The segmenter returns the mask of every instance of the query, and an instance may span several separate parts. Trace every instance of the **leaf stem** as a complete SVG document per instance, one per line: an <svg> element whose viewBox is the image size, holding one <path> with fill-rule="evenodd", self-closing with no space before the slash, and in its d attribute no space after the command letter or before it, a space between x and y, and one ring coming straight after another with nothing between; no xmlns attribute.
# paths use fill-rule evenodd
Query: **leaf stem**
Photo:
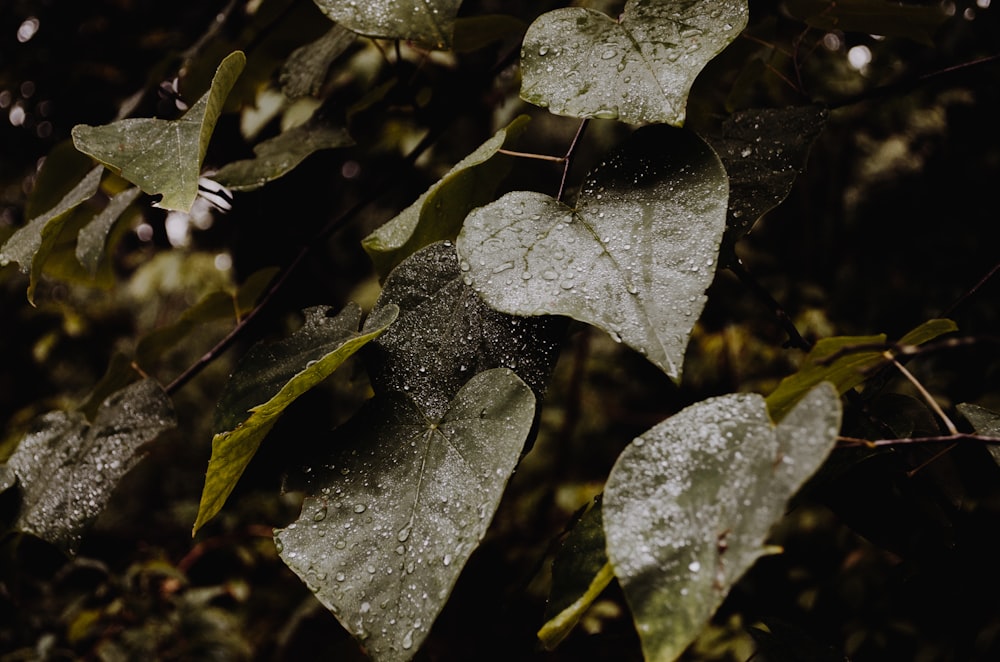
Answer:
<svg viewBox="0 0 1000 662"><path fill-rule="evenodd" d="M556 199L561 201L565 190L565 186L577 147L585 130L589 123L589 119L583 119L580 124L574 137L570 144L564 159L564 165L562 177L560 183L559 190Z"/></svg>

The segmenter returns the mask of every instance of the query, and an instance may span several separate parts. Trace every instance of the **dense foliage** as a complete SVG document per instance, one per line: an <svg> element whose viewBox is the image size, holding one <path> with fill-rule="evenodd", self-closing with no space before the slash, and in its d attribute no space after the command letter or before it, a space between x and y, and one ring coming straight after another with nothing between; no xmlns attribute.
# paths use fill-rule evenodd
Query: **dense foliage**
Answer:
<svg viewBox="0 0 1000 662"><path fill-rule="evenodd" d="M57 7L37 0L17 0L0 14L0 294L5 318L0 376L1 659L304 659L991 660L1000 653L1000 613L988 606L1000 585L990 545L1000 518L1000 368L991 186L1000 168L997 73L1000 26L988 1L898 4L872 0L546 2L265 0L198 3L104 2Z"/></svg>

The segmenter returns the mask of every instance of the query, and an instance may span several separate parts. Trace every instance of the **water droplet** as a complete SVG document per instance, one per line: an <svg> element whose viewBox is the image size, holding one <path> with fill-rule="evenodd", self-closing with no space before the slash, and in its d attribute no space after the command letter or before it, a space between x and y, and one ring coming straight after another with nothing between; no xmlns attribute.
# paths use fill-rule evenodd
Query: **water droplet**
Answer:
<svg viewBox="0 0 1000 662"><path fill-rule="evenodd" d="M698 561L693 561L688 565L688 569L693 573L696 573L700 571L701 566Z"/></svg>
<svg viewBox="0 0 1000 662"><path fill-rule="evenodd" d="M617 51L612 48L608 48L601 55L602 60L609 60L617 56Z"/></svg>
<svg viewBox="0 0 1000 662"><path fill-rule="evenodd" d="M411 526L407 525L397 533L397 540L400 542L405 542L409 537L411 530Z"/></svg>
<svg viewBox="0 0 1000 662"><path fill-rule="evenodd" d="M544 56L548 54L550 49L546 46L541 46L538 51L539 56Z"/></svg>
<svg viewBox="0 0 1000 662"><path fill-rule="evenodd" d="M346 579L346 575L342 572L337 572L335 576L336 581L341 582L345 581Z"/></svg>
<svg viewBox="0 0 1000 662"><path fill-rule="evenodd" d="M409 650L413 645L413 637L412 639L413 631L411 630L407 632L402 641L401 644L404 649Z"/></svg>
<svg viewBox="0 0 1000 662"><path fill-rule="evenodd" d="M358 504L354 506L354 512L359 514L364 512L368 508L363 504Z"/></svg>
<svg viewBox="0 0 1000 662"><path fill-rule="evenodd" d="M449 566L452 561L452 557L450 554L446 554L443 558L442 562L444 566Z"/></svg>
<svg viewBox="0 0 1000 662"><path fill-rule="evenodd" d="M327 514L327 507L323 504L313 515L313 520L317 522L324 520Z"/></svg>

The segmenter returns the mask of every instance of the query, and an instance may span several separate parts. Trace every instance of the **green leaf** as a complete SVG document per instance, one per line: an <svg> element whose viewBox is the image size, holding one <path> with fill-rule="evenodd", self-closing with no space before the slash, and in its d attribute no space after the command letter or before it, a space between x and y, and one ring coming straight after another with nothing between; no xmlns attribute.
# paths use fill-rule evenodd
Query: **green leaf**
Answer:
<svg viewBox="0 0 1000 662"><path fill-rule="evenodd" d="M109 233L116 222L130 205L140 196L141 190L135 187L131 187L113 196L104 209L99 213L83 228L79 231L76 252L76 256L79 262L90 274L95 275L105 254L105 249Z"/></svg>
<svg viewBox="0 0 1000 662"><path fill-rule="evenodd" d="M904 37L929 46L934 46L933 36L948 17L942 4L926 4L902 3L885 0L786 0L784 5L789 14L810 26L825 31L838 30L886 36Z"/></svg>
<svg viewBox="0 0 1000 662"><path fill-rule="evenodd" d="M240 362L224 389L218 405L211 456L193 533L219 512L263 440L285 410L293 401L327 377L360 348L383 332L396 318L399 309L388 305L366 321L363 333L357 331L361 318L361 308L351 303L335 317L330 317L325 306L306 309L304 326L287 339L273 343L255 345Z"/></svg>
<svg viewBox="0 0 1000 662"><path fill-rule="evenodd" d="M976 434L1000 438L1000 413L995 412L977 405L966 403L960 403L956 408L974 428ZM987 449L996 463L1000 465L1000 444L987 444Z"/></svg>
<svg viewBox="0 0 1000 662"><path fill-rule="evenodd" d="M18 478L22 491L22 504L15 528L38 536L70 552L75 551L82 537L83 530L102 511L118 482L143 457L145 446L162 432L176 425L171 402L154 380L142 380L106 398L98 410L93 424L89 424L82 413L57 411L40 416L8 461Z"/></svg>
<svg viewBox="0 0 1000 662"><path fill-rule="evenodd" d="M517 191L470 213L457 242L467 280L493 308L516 315L562 314L597 326L641 353L675 380L679 380L687 341L705 302L704 292L712 280L725 223L728 189L726 173L716 154L693 132L659 125L637 129L624 147L589 175L575 207L570 207L542 193Z"/></svg>
<svg viewBox="0 0 1000 662"><path fill-rule="evenodd" d="M600 496L592 502L573 527L553 561L552 570L552 584L549 601L545 610L545 623L536 635L547 649L552 650L566 637L585 612L612 580L614 575L605 550L605 540L600 501Z"/></svg>
<svg viewBox="0 0 1000 662"><path fill-rule="evenodd" d="M309 122L288 130L275 137L260 143L254 147L255 158L229 163L213 175L212 179L231 190L242 191L253 190L288 173L314 152L321 150L348 146L354 144L346 129L338 127L332 127L313 122Z"/></svg>
<svg viewBox="0 0 1000 662"><path fill-rule="evenodd" d="M281 90L288 99L295 99L306 96L317 96L326 78L330 65L356 41L356 33L340 25L334 25L319 39L296 49L284 64L280 76Z"/></svg>
<svg viewBox="0 0 1000 662"><path fill-rule="evenodd" d="M952 319L931 319L905 334L897 343L902 346L911 345L919 345L930 341L944 334L954 332L958 330L957 324Z"/></svg>
<svg viewBox="0 0 1000 662"><path fill-rule="evenodd" d="M789 193L798 174L804 169L811 146L825 125L827 112L823 107L807 106L745 110L734 114L724 122L718 135L705 137L724 163L730 182L730 194L727 218L726 240L730 245L743 236L762 215L782 202Z"/></svg>
<svg viewBox="0 0 1000 662"><path fill-rule="evenodd" d="M707 63L727 46L746 26L748 15L746 0L629 0L619 21L592 9L573 7L558 9L544 14L534 21L524 37L521 55L522 82L521 97L556 114L577 117L615 119L631 123L663 122L678 126L684 123L687 97L696 78Z"/></svg>
<svg viewBox="0 0 1000 662"><path fill-rule="evenodd" d="M399 0L368 0L364 2L345 0L314 0L320 10L332 20L360 34L371 37L407 40L429 48L445 49L451 46L455 20L462 0L421 0L417 2L407 2Z"/></svg>
<svg viewBox="0 0 1000 662"><path fill-rule="evenodd" d="M157 206L170 210L188 212L197 196L200 170L210 139L226 98L244 67L246 59L243 53L237 51L226 57L217 69L210 89L181 118L174 120L143 118L125 119L102 126L77 125L71 130L75 146L120 174L150 195L163 194Z"/></svg>
<svg viewBox="0 0 1000 662"><path fill-rule="evenodd" d="M839 395L828 383L814 388L777 428L768 419L764 398L756 394L733 394L709 399L688 407L633 441L620 455L606 483L603 510L608 554L633 614L646 660L662 662L676 660L707 624L734 584L768 550L764 545L773 524L783 516L788 500L815 471L835 445L841 418Z"/></svg>
<svg viewBox="0 0 1000 662"><path fill-rule="evenodd" d="M509 369L497 368L477 374L463 386L441 416L433 414L404 392L377 395L336 436L331 456L312 468L308 496L297 521L274 533L281 558L315 593L317 597L364 646L367 654L376 662L409 660L421 646L468 558L484 536L534 420L534 397L530 388Z"/></svg>
<svg viewBox="0 0 1000 662"><path fill-rule="evenodd" d="M512 164L509 157L497 156L497 151L521 134L529 118L521 115L457 164L409 207L370 234L362 241L362 245L374 263L377 273L383 278L404 259L421 248L437 241L455 238L464 220L470 211L493 200L498 182L508 173Z"/></svg>
<svg viewBox="0 0 1000 662"><path fill-rule="evenodd" d="M29 273L28 300L33 303L35 290L45 261L52 249L63 226L69 217L68 213L97 192L104 169L100 166L94 168L54 207L47 212L31 220L9 237L0 249L0 268L12 262L18 262L23 273Z"/></svg>
<svg viewBox="0 0 1000 662"><path fill-rule="evenodd" d="M401 312L393 326L367 348L364 358L375 392L406 392L425 410L439 417L461 387L475 374L496 367L510 367L541 397L556 361L565 326L556 318L520 318L498 312L486 305L464 281L454 249L450 242L439 242L420 250L397 267L387 279L373 312L384 306L398 306Z"/></svg>

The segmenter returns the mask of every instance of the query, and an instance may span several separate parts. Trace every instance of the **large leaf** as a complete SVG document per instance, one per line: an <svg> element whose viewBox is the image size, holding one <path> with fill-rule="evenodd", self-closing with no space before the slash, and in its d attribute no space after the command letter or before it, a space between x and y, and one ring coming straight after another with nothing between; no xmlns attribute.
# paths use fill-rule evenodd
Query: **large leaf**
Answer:
<svg viewBox="0 0 1000 662"><path fill-rule="evenodd" d="M439 242L422 249L398 266L387 279L374 310L389 305L398 305L401 315L389 330L367 347L364 356L373 385L378 392L406 392L424 409L439 417L458 391L473 375L491 368L506 367L513 369L539 396L543 393L557 357L564 324L555 318L521 318L500 313L487 306L466 283L451 242Z"/></svg>
<svg viewBox="0 0 1000 662"><path fill-rule="evenodd" d="M888 36L905 37L929 46L934 44L933 37L939 27L949 18L942 3L903 3L886 0L786 0L784 4L789 14L815 28L826 31L838 30Z"/></svg>
<svg viewBox="0 0 1000 662"><path fill-rule="evenodd" d="M608 555L632 611L646 660L660 662L675 660L707 624L734 584L767 549L764 545L773 524L783 516L787 501L821 464L835 444L841 417L839 395L828 383L813 389L777 428L769 421L763 397L756 394L733 394L710 399L690 406L633 441L619 457L609 476L605 490L603 513Z"/></svg>
<svg viewBox="0 0 1000 662"><path fill-rule="evenodd" d="M215 181L231 190L244 191L256 189L288 173L314 152L321 150L348 146L354 143L346 129L310 122L290 129L273 138L264 141L254 147L255 158L229 163L212 176Z"/></svg>
<svg viewBox="0 0 1000 662"><path fill-rule="evenodd" d="M394 306L386 306L366 321L363 333L358 332L362 310L355 304L349 304L335 317L330 316L326 307L307 308L303 326L288 338L274 343L255 345L241 361L227 383L218 405L212 451L197 517L193 529L194 533L219 512L263 440L286 408L301 395L322 381L360 348L383 332L396 318L399 310Z"/></svg>
<svg viewBox="0 0 1000 662"><path fill-rule="evenodd" d="M377 661L409 660L421 645L449 595L462 567L485 533L520 454L534 417L534 398L530 389L510 369L496 368L476 375L464 385L441 416L432 413L402 391L378 396L336 435L331 456L312 468L308 494L298 520L274 534L281 557L315 593L317 597L364 646L368 656Z"/></svg>
<svg viewBox="0 0 1000 662"><path fill-rule="evenodd" d="M522 82L521 98L559 115L613 119L632 123L663 122L679 126L684 123L688 93L696 78L706 64L738 35L747 23L748 12L746 0L630 0L618 21L598 11L578 7L562 8L544 14L534 21L524 37L521 55Z"/></svg>
<svg viewBox="0 0 1000 662"><path fill-rule="evenodd" d="M367 0L361 3L354 0L314 0L321 11L334 21L360 34L372 37L408 40L427 47L442 49L451 46L455 20L462 0Z"/></svg>
<svg viewBox="0 0 1000 662"><path fill-rule="evenodd" d="M35 289L44 263L61 231L70 211L95 194L98 188L104 168L99 166L92 169L86 176L49 211L31 220L9 237L0 249L0 267L6 266L11 262L18 262L22 273L29 273L28 299L33 302Z"/></svg>
<svg viewBox="0 0 1000 662"><path fill-rule="evenodd" d="M492 200L499 182L512 166L510 157L496 156L499 149L522 133L529 117L521 115L457 164L411 205L365 238L362 243L382 279L404 259L419 249L437 241L455 238L465 218L471 210Z"/></svg>
<svg viewBox="0 0 1000 662"><path fill-rule="evenodd" d="M967 403L960 403L956 408L971 424L977 434L1000 438L1000 413L975 405ZM1000 465L1000 444L987 444L987 448L996 463Z"/></svg>
<svg viewBox="0 0 1000 662"><path fill-rule="evenodd" d="M166 209L188 212L198 194L198 181L202 164L210 139L226 98L244 67L246 59L243 53L237 51L225 58L217 69L210 89L178 120L164 120L152 118L134 118L121 120L101 126L76 125L71 132L76 147L120 174L150 195L163 194L157 205Z"/></svg>
<svg viewBox="0 0 1000 662"><path fill-rule="evenodd" d="M176 423L170 401L161 388L152 380L142 380L106 398L98 410L93 424L89 424L82 413L55 411L39 417L7 463L18 477L22 492L22 505L15 527L34 534L69 551L74 551L80 542L84 528L102 511L118 481L143 457L145 446L164 430L174 427Z"/></svg>
<svg viewBox="0 0 1000 662"><path fill-rule="evenodd" d="M730 194L726 233L728 243L732 244L749 230L759 217L782 202L789 193L798 174L804 169L811 146L825 124L828 112L820 106L811 105L785 108L754 109L737 112L724 122L718 135L706 137L725 165L730 182Z"/></svg>
<svg viewBox="0 0 1000 662"><path fill-rule="evenodd" d="M716 154L694 133L661 125L638 129L622 149L588 176L575 209L538 192L516 191L470 213L457 241L467 280L493 308L517 315L562 314L598 326L640 352L674 379L679 379L687 341L705 302L704 292L712 280L725 223L728 189L726 173Z"/></svg>

